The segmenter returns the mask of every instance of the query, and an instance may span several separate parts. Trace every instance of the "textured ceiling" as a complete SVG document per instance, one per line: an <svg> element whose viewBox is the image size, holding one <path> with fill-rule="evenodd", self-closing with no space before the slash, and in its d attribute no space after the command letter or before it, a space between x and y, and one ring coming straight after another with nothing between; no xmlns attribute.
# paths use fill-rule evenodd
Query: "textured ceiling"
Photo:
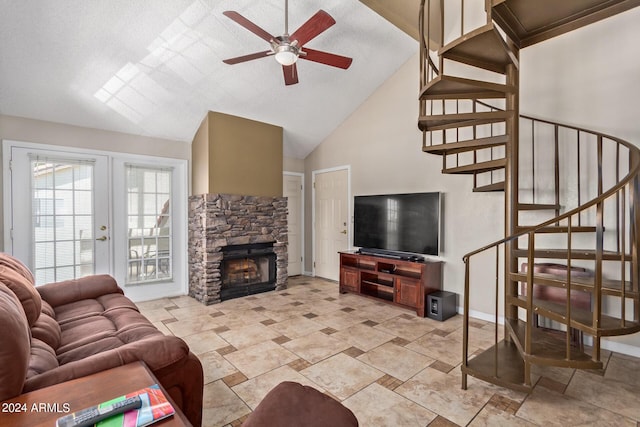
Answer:
<svg viewBox="0 0 640 427"><path fill-rule="evenodd" d="M184 0L0 0L0 114L19 116L76 125L190 142L208 109L283 126L285 136L285 155L302 159L332 131L404 62L418 50L418 43L357 0L290 0L289 5L289 30L290 34L321 8L333 16L337 23L306 45L311 48L354 58L351 68L343 70L308 61L298 61L299 84L285 87L281 67L270 57L235 65L225 65L221 60L268 49L267 43L221 14L226 10L237 11L275 36L284 32L284 0L236 1Z"/></svg>

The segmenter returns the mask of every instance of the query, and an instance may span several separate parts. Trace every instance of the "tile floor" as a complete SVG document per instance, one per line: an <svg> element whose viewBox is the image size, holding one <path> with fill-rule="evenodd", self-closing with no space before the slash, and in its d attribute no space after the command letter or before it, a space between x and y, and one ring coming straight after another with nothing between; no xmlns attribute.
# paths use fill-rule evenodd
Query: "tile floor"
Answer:
<svg viewBox="0 0 640 427"><path fill-rule="evenodd" d="M276 384L288 380L312 386L339 400L353 411L362 426L469 426L498 425L546 426L557 425L640 426L640 359L604 351L603 359L607 364L604 373L557 368L535 369L536 387L530 395L494 386L470 377L468 391L461 390L461 315L442 322L417 317L414 312L357 295L339 294L337 283L302 276L289 279L289 289L226 301L220 304L205 306L188 296L139 303L140 310L162 331L183 338L202 362L205 374L204 407L203 419L205 427L238 426ZM471 320L470 353L488 347L493 339L493 323Z"/></svg>

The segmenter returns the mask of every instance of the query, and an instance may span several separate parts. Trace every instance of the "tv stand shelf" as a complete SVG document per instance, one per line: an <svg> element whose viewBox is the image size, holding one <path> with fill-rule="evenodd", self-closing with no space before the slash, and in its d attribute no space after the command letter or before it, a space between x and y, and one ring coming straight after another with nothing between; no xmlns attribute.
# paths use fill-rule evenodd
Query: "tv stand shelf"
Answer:
<svg viewBox="0 0 640 427"><path fill-rule="evenodd" d="M371 255L360 254L355 252L340 252L340 293L349 292L380 299L401 306L414 309L419 317L425 317L426 309L426 299L428 294L441 290L442 286L442 262L436 261L415 262Z"/></svg>

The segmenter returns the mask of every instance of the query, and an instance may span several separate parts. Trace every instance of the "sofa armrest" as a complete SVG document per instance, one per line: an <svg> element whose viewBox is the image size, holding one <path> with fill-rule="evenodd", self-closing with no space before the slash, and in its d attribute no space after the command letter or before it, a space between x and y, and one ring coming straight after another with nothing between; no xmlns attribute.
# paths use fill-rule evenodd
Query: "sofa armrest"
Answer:
<svg viewBox="0 0 640 427"><path fill-rule="evenodd" d="M172 336L157 335L134 342L75 361L60 366L27 379L22 392L27 392L92 374L137 361L144 361L151 371L157 371L168 367L186 358L189 354L189 349L187 345L182 339Z"/></svg>
<svg viewBox="0 0 640 427"><path fill-rule="evenodd" d="M73 280L51 283L36 288L40 294L43 300L47 301L52 307L55 307L77 301L87 299L94 299L103 295L114 293L124 294L121 288L119 288L114 278L108 275L92 275Z"/></svg>

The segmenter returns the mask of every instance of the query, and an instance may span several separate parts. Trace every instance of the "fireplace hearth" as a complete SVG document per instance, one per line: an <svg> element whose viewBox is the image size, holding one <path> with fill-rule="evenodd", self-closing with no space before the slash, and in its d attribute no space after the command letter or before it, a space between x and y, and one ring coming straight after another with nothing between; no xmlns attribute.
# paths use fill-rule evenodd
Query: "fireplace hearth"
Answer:
<svg viewBox="0 0 640 427"><path fill-rule="evenodd" d="M231 245L222 247L221 275L222 281L220 295L221 301L268 291L274 290L276 286L276 255L273 249L273 242L238 245Z"/></svg>

